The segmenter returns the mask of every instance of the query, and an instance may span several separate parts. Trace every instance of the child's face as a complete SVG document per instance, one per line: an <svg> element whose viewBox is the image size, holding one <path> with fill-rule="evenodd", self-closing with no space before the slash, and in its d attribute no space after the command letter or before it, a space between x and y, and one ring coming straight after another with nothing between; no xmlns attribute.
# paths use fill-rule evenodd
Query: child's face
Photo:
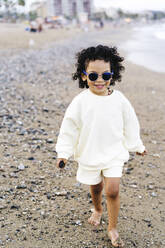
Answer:
<svg viewBox="0 0 165 248"><path fill-rule="evenodd" d="M90 61L86 69L86 73L88 74L92 72L99 74L99 76L96 81L91 81L88 76L89 75L82 75L82 79L84 82L86 79L90 90L95 94L103 96L108 94L108 90L107 89L110 84L111 78L107 81L104 81L102 77L102 74L105 72L111 72L110 67L110 63L103 60L97 60L93 61Z"/></svg>

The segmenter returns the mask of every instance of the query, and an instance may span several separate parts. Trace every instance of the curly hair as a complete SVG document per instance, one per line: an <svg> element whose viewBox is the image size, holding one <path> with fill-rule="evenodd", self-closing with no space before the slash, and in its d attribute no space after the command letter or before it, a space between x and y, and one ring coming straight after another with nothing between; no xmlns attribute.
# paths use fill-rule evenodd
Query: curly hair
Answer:
<svg viewBox="0 0 165 248"><path fill-rule="evenodd" d="M84 49L76 54L76 57L77 61L76 66L77 70L76 71L72 76L73 80L79 80L79 88L89 88L87 81L83 81L81 77L83 72L84 71L85 71L90 61L100 60L104 60L106 62L110 62L111 70L114 73L110 85L115 85L115 81L121 81L121 72L125 70L124 65L123 67L121 63L124 59L123 57L120 57L116 47L110 47L101 45L97 45L99 46L93 47L93 46L86 49Z"/></svg>

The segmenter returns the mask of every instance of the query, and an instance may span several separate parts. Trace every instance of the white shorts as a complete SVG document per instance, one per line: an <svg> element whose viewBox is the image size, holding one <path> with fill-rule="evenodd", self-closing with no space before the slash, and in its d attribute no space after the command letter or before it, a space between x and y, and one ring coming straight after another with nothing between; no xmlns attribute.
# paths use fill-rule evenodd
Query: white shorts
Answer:
<svg viewBox="0 0 165 248"><path fill-rule="evenodd" d="M114 162L109 166L104 169L90 170L85 169L80 163L78 169L76 179L81 183L89 185L95 185L100 183L103 179L103 177L119 177L119 179L122 175L123 168L124 164L124 161L122 160L116 161L112 161Z"/></svg>

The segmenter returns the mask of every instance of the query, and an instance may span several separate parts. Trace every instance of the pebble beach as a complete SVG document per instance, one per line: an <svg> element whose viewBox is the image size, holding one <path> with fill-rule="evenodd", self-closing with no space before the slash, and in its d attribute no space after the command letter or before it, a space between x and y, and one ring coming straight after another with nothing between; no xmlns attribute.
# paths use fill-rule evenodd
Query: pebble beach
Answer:
<svg viewBox="0 0 165 248"><path fill-rule="evenodd" d="M26 33L22 26L14 24L0 24L0 74L0 155L1 159L0 166L0 247L11 248L94 248L108 248L112 247L107 235L108 222L105 196L103 196L103 203L104 211L101 225L97 228L90 225L87 221L91 213L92 203L88 186L80 184L76 180L77 165L71 157L63 171L56 168L56 155L55 146L63 116L68 105L74 97L84 89L78 89L78 82L72 81L72 75L74 71L75 55L80 49L93 45L101 44L119 47L119 53L126 58L126 52L123 48L123 43L130 39L133 34L132 28L128 26L119 27L107 26L101 30L92 29L87 32L77 29L44 30L41 34L34 34ZM165 169L164 165L165 155L165 138L164 134L165 116L165 96L164 73L155 72L125 60L124 64L125 68L123 75L122 82L117 83L114 88L122 91L131 102L138 116L141 128L141 137L148 152L144 158L131 153L130 160L125 165L120 187L121 206L118 224L120 235L128 248L165 248L164 224L165 218ZM30 40L34 40L33 45L29 45Z"/></svg>

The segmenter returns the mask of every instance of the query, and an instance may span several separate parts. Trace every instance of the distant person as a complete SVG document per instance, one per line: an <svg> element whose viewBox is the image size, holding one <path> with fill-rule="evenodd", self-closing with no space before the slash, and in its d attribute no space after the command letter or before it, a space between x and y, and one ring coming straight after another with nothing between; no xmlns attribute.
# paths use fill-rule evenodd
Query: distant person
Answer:
<svg viewBox="0 0 165 248"><path fill-rule="evenodd" d="M38 32L42 32L43 30L43 25L44 21L43 18L39 17L36 19L37 26L37 30Z"/></svg>
<svg viewBox="0 0 165 248"><path fill-rule="evenodd" d="M38 25L38 32L42 32L43 31L43 27L41 23L39 24Z"/></svg>
<svg viewBox="0 0 165 248"><path fill-rule="evenodd" d="M45 17L44 20L45 24L48 24L49 22L48 17Z"/></svg>
<svg viewBox="0 0 165 248"><path fill-rule="evenodd" d="M86 88L74 98L68 107L64 116L57 141L56 148L58 156L57 163L57 167L63 167L69 158L74 154L74 158L78 163L77 180L81 183L90 185L90 190L94 207L93 213L88 220L89 223L95 226L99 225L101 220L103 209L101 204L103 187L105 187L105 192L107 200L108 218L109 222L108 229L108 235L114 247L123 247L124 243L120 238L117 229L117 221L120 207L119 190L120 179L122 174L124 163L128 161L129 157L129 152L135 152L139 155L143 156L147 153L140 137L140 129L138 120L134 110L130 102L120 91L111 89L111 86L117 81L121 81L121 73L124 69L122 62L124 58L120 56L115 47L111 47L100 45L84 49L77 54L76 72L72 75L74 80L79 79L79 88Z"/></svg>
<svg viewBox="0 0 165 248"><path fill-rule="evenodd" d="M37 32L37 23L35 21L31 21L33 22L30 22L30 32Z"/></svg>
<svg viewBox="0 0 165 248"><path fill-rule="evenodd" d="M101 19L100 21L100 27L101 29L104 28L104 23Z"/></svg>

